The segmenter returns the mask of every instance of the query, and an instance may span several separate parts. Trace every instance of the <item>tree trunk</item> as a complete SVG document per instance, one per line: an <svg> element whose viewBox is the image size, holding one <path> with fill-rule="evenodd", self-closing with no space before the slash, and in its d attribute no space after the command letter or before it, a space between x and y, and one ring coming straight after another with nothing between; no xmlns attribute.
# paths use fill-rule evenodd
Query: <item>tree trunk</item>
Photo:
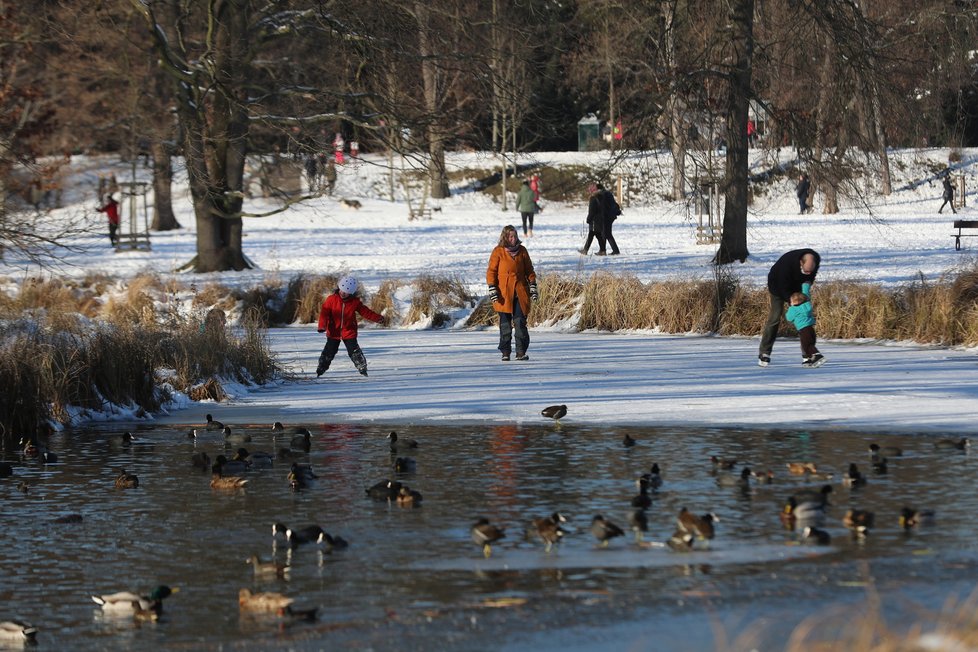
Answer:
<svg viewBox="0 0 978 652"><path fill-rule="evenodd" d="M726 125L727 148L724 187L725 201L722 239L714 260L715 264L727 264L735 261L744 262L749 255L747 244L748 178L749 161L748 152L747 126L751 88L751 68L752 64L754 0L733 0L729 19L732 68L729 74Z"/></svg>
<svg viewBox="0 0 978 652"><path fill-rule="evenodd" d="M151 229L155 231L166 231L178 229L182 226L178 222L173 211L171 193L173 175L171 158L167 146L161 142L154 142L152 146L153 168L154 205Z"/></svg>
<svg viewBox="0 0 978 652"><path fill-rule="evenodd" d="M687 185L686 172L686 160L687 134L682 118L682 110L683 104L673 82L670 89L666 104L671 152L673 173L672 180L672 200L679 201L685 197ZM675 5L671 0L663 3L663 17L665 25L665 45L664 52L666 68L669 79L674 81L676 74L675 19Z"/></svg>
<svg viewBox="0 0 978 652"><path fill-rule="evenodd" d="M881 194L889 196L892 192L891 179L883 120L879 89L875 79L869 79L868 88L870 95L870 103L874 133L874 139L881 166Z"/></svg>
<svg viewBox="0 0 978 652"><path fill-rule="evenodd" d="M816 109L815 141L813 151L812 169L810 174L812 195L817 188L822 194L822 214L834 214L838 212L838 198L837 185L834 179L831 160L826 158L827 141L827 123L835 87L833 83L835 48L834 41L827 37L820 74L818 102Z"/></svg>
<svg viewBox="0 0 978 652"><path fill-rule="evenodd" d="M437 67L432 59L433 53L430 39L429 9L424 2L415 1L415 13L418 22L419 38L419 50L421 61L424 103L429 122L427 130L429 160L428 171L430 182L430 194L432 198L440 199L450 196L449 186L447 176L444 151L445 131L439 121L440 104L441 100Z"/></svg>

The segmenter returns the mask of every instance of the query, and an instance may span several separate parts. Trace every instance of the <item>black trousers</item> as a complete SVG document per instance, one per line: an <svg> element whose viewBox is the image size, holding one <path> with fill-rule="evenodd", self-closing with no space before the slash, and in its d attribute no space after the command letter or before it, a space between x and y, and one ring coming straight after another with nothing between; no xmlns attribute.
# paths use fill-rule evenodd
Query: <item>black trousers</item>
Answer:
<svg viewBox="0 0 978 652"><path fill-rule="evenodd" d="M339 339L328 338L320 357L318 368L323 371L327 370L338 351L341 341L345 346L348 354L358 371L362 373L367 370L367 362L356 338L346 339L341 340Z"/></svg>
<svg viewBox="0 0 978 652"><path fill-rule="evenodd" d="M521 212L522 224L524 235L525 237L527 234L529 224L529 230L532 231L533 227L533 221L534 213Z"/></svg>
<svg viewBox="0 0 978 652"><path fill-rule="evenodd" d="M808 326L798 330L802 353L805 358L809 358L818 353L818 349L816 347L816 334L813 326Z"/></svg>

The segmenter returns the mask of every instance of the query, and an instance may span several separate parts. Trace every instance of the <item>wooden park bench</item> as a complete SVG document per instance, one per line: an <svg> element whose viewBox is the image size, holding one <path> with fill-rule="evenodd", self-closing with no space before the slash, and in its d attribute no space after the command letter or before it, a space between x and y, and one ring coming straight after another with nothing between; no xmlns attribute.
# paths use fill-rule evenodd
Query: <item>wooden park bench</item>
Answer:
<svg viewBox="0 0 978 652"><path fill-rule="evenodd" d="M963 233L963 230L968 229L974 229L978 230L978 221L968 220L953 220L953 228L957 228L957 233L952 235L955 239L955 250L957 251L961 249L961 237L978 237L978 233Z"/></svg>

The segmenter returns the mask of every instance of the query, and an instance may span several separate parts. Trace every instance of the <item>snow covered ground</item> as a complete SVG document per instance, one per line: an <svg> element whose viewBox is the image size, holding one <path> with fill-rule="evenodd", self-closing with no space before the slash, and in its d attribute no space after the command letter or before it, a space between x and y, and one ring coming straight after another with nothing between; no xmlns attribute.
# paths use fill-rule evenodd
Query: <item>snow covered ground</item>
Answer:
<svg viewBox="0 0 978 652"><path fill-rule="evenodd" d="M228 405L197 405L173 412L164 420L193 423L206 411L220 418L233 410L237 423L281 409L283 421L534 421L545 404L568 403L570 419L580 422L636 424L673 423L737 426L790 426L915 431L972 431L978 400L975 352L894 343L820 342L829 362L818 370L802 370L797 340L779 340L770 369L755 367L757 339L658 335L650 333L570 333L555 329L533 329L529 362L501 363L495 350L496 331L438 331L361 329L361 342L370 364L370 378L357 376L342 351L328 374L317 380L312 372L322 339L311 326L276 329L270 335L273 346L300 376L298 381L237 395ZM182 275L187 282L249 286L306 273L353 273L372 292L388 277L408 281L421 274L455 275L478 294L484 293L485 266L502 226L520 220L464 181L453 183L454 197L439 201L432 220L409 222L407 203L385 199L387 173L381 157L342 168L334 197L318 199L271 217L246 220L245 252L261 269L235 274ZM966 239L964 251L953 251L952 218L975 219L973 189L960 215L937 214L942 189L934 173L948 163L948 150L893 152L894 194L879 197L868 180L861 200L847 203L838 215L798 215L792 180L777 181L756 199L749 220L749 261L730 268L743 281L761 286L771 264L786 250L811 245L824 257L818 280L860 280L891 286L926 280L975 264L978 240ZM580 257L585 202L547 202L544 176L543 213L537 216L533 237L524 240L539 273L587 276L599 270L634 275L643 280L710 277L713 247L695 244L695 219L686 204L666 202L657 194L669 183L665 177L630 204L614 226L622 257ZM79 277L93 270L128 277L147 270L165 275L194 256L195 227L184 183L174 193L181 231L151 234L152 251L111 253L100 214L90 214L93 233L74 242L78 250L62 252L66 263L53 273ZM96 174L109 168L111 161L79 159L67 212L91 210ZM28 276L51 273L9 255L0 265L0 281L12 287ZM601 164L602 154L555 153L523 158L520 163ZM976 188L978 151L966 150L953 170ZM451 169L490 168L493 159L477 153L451 156ZM362 209L343 209L338 198L357 198ZM51 219L62 219L65 213L52 210ZM268 208L257 200L249 210ZM116 164L122 180L126 165Z"/></svg>

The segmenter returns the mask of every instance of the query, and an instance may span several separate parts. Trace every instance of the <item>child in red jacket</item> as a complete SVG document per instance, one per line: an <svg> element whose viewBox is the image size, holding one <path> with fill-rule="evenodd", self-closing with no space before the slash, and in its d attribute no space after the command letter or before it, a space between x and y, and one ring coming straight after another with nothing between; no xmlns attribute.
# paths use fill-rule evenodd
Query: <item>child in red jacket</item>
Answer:
<svg viewBox="0 0 978 652"><path fill-rule="evenodd" d="M106 213L108 220L110 241L113 247L119 244L118 230L120 224L119 207L119 203L111 193L107 197L104 205L95 209L99 212Z"/></svg>
<svg viewBox="0 0 978 652"><path fill-rule="evenodd" d="M378 323L385 323L384 317L368 308L356 295L358 283L355 277L345 276L338 282L338 289L328 296L322 305L318 323L318 332L327 334L327 342L319 359L317 370L317 377L321 376L328 368L338 350L340 342L344 343L349 356L361 375L367 376L367 363L357 341L358 327L356 313L369 320Z"/></svg>

